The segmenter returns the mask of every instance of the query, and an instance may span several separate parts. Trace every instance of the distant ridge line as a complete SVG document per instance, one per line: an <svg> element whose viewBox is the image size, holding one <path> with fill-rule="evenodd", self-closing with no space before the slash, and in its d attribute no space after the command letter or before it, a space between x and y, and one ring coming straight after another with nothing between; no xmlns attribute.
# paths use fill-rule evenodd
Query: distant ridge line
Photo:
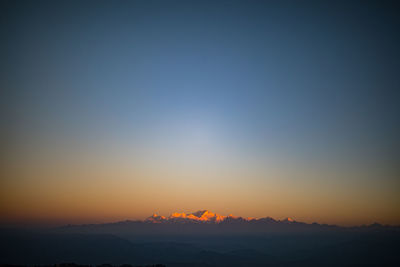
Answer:
<svg viewBox="0 0 400 267"><path fill-rule="evenodd" d="M262 217L260 218L235 216L231 214L226 216L206 210L200 210L192 213L174 212L167 217L155 213L143 220L128 220L104 223L83 224L79 225L70 224L62 226L62 228L67 228L71 227L84 226L88 227L93 226L106 226L119 225L142 224L166 224L170 225L175 224L187 224L226 225L232 224L233 225L241 225L239 224L248 225L267 225L271 227L277 226L298 227L308 227L306 228L316 227L344 229L379 229L383 228L400 229L400 225L383 225L377 222L368 225L348 226L341 226L333 224L321 224L316 222L308 223L297 221L290 217L280 220L275 219L271 217Z"/></svg>

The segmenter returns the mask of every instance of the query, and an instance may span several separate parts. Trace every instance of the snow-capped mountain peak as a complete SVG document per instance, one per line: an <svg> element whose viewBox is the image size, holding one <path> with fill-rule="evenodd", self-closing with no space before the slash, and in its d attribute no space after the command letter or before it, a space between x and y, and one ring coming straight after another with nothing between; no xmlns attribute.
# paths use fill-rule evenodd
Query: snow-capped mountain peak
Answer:
<svg viewBox="0 0 400 267"><path fill-rule="evenodd" d="M212 212L208 210L200 210L192 213L176 212L172 213L171 215L167 217L156 214L154 214L146 219L145 222L156 223L170 222L173 223L183 223L187 222L196 223L210 223L233 222L267 222L272 223L277 221L270 217L262 218L249 217L245 218L237 216L231 214L227 216L222 215ZM288 217L280 222L289 223L293 223L295 222L292 218Z"/></svg>
<svg viewBox="0 0 400 267"><path fill-rule="evenodd" d="M159 215L158 216L155 212L152 216L148 217L145 221L156 223L161 223L162 221L166 220L166 217Z"/></svg>
<svg viewBox="0 0 400 267"><path fill-rule="evenodd" d="M288 217L283 220L281 221L285 222L289 222L290 223L295 222L295 220L289 217Z"/></svg>
<svg viewBox="0 0 400 267"><path fill-rule="evenodd" d="M199 210L201 211L194 212L189 214L176 212L171 214L168 218L169 221L186 221L184 220L203 222L219 222L223 221L226 217L227 216L220 215L207 210Z"/></svg>

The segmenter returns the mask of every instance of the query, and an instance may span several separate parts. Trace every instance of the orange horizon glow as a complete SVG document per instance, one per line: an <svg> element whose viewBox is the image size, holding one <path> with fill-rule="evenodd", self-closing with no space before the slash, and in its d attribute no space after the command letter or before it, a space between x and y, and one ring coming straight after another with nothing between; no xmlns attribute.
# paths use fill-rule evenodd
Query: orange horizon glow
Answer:
<svg viewBox="0 0 400 267"><path fill-rule="evenodd" d="M154 213L161 214L171 214L178 211L190 212L206 208L220 214L232 214L243 217L271 217L277 219L289 217L301 222L346 225L359 225L377 222L383 224L400 225L400 217L398 209L400 201L397 192L398 182L395 178L383 180L372 179L380 172L360 172L350 168L342 168L336 169L324 168L322 164L312 164L290 161L286 161L266 159L260 165L255 161L238 161L227 154L222 163L217 157L214 162L209 158L191 159L186 156L186 163L158 160L156 153L140 159L136 155L121 153L113 156L112 161L108 156L109 150L94 154L74 157L75 154L54 155L48 156L37 150L33 154L25 153L16 161L8 164L0 188L0 223L74 224L111 222L116 221L144 219ZM322 182L319 177L325 178Z"/></svg>
<svg viewBox="0 0 400 267"><path fill-rule="evenodd" d="M152 215L147 214L139 216L125 215L103 216L99 216L96 214L72 212L68 213L58 213L52 212L50 217L46 214L40 214L36 212L32 214L26 214L24 217L19 214L6 214L2 213L0 225L28 225L49 226L59 226L71 224L94 224L111 223L123 221L143 221L152 217L153 216L160 216L164 219L173 218L186 218L205 222L209 221L210 217L215 216L217 222L223 221L225 218L230 217L237 218L241 217L246 220L253 220L268 217L278 221L286 220L291 221L295 221L309 223L314 223L344 226L354 226L369 225L375 223L379 223L385 225L399 226L400 224L396 222L397 218L394 216L392 221L384 221L372 216L363 220L355 220L349 216L347 219L340 219L336 216L328 217L312 217L296 216L288 217L288 214L284 215L278 215L274 216L272 212L259 215L260 216L246 216L239 213L226 215L222 215L208 211L209 213L201 217L195 217L189 213L181 212L172 212L170 216L159 215L155 213Z"/></svg>
<svg viewBox="0 0 400 267"><path fill-rule="evenodd" d="M129 220L144 220L153 214L204 221L223 221L229 214L249 219L270 217L279 220L290 218L299 222L349 226L374 224L400 225L400 99L398 17L390 1L372 1L362 5L358 3L318 3L311 8L274 1L185 1L105 1L97 4L66 1L61 7L51 1L27 1L27 4L5 1L1 25L3 36L0 86L1 90L0 173L0 225L52 225L105 223ZM210 211L197 218L192 212L206 209Z"/></svg>

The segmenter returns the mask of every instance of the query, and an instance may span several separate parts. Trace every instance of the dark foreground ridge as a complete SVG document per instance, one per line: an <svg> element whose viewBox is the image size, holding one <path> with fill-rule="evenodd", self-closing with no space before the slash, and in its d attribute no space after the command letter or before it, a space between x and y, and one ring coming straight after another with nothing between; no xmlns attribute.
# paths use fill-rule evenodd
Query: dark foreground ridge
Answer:
<svg viewBox="0 0 400 267"><path fill-rule="evenodd" d="M35 265L31 266L25 265L16 265L4 264L0 264L0 267L166 267L166 266L162 264L148 265L132 265L128 264L118 265L105 264L95 265L83 265L72 263L61 263L63 264L43 265Z"/></svg>
<svg viewBox="0 0 400 267"><path fill-rule="evenodd" d="M199 267L217 267L221 266L238 267L264 266L279 267L316 267L322 266L333 267L350 266L389 267L400 266L400 255L398 251L400 240L400 228L395 226L387 226L376 223L368 226L346 227L313 223L309 224L292 219L276 220L270 217L260 218L244 218L231 215L225 216L204 210L191 213L174 213L167 217L155 214L142 221L126 221L102 224L72 225L49 229L0 229L0 264L13 264L45 267L69 267L92 266L106 267L155 266L182 267L190 266ZM68 264L54 265L61 262L73 262L81 265ZM103 265L108 263L113 265Z"/></svg>
<svg viewBox="0 0 400 267"><path fill-rule="evenodd" d="M185 224L155 224L142 222L141 225L151 226L151 231L139 231L136 224L118 224L50 229L23 229L0 229L0 264L7 264L33 266L70 267L66 265L53 265L58 262L74 262L81 265L111 267L102 263L107 263L117 266L155 266L184 267L188 266L201 267L246 267L259 266L282 267L315 267L320 266L335 267L348 266L391 267L400 266L400 255L398 251L400 240L399 228L379 226L355 228L327 227L305 228L299 227L294 223L288 223L283 227L274 228L267 223L262 226L263 231L235 231L236 227L224 231L225 224L190 224L187 229ZM251 229L249 223L244 229ZM180 234L179 228L185 229Z"/></svg>

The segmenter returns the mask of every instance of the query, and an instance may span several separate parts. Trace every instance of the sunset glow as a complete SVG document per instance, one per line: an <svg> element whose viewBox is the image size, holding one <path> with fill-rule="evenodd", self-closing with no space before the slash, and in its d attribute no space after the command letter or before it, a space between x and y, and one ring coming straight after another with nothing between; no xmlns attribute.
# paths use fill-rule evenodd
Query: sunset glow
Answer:
<svg viewBox="0 0 400 267"><path fill-rule="evenodd" d="M3 38L1 68L4 77L0 80L2 108L0 202L0 221L2 225L42 225L91 224L145 219L156 212L153 221L182 217L200 221L223 221L232 214L246 219L271 217L280 220L334 224L349 226L375 223L400 225L399 89L398 14L383 4L339 4L333 8L322 1L313 8L301 7L301 3L284 4L279 1L209 1L107 1L92 5L88 3L32 1L19 5L6 1L2 22ZM191 212L207 210L199 216Z"/></svg>

